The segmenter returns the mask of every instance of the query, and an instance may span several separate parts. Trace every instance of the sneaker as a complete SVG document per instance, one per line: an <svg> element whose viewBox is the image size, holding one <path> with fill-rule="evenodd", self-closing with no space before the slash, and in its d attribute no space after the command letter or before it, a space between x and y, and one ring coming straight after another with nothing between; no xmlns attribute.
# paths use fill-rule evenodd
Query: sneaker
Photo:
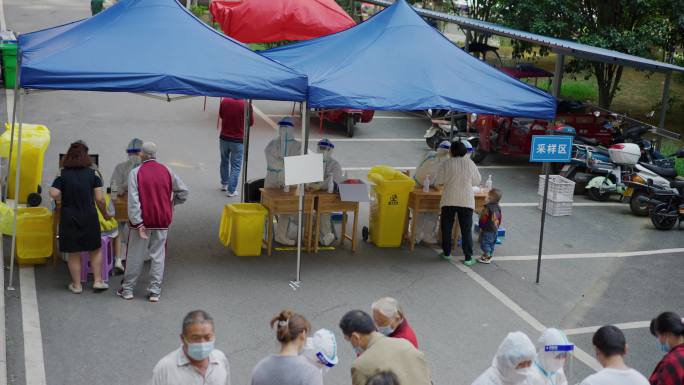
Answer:
<svg viewBox="0 0 684 385"><path fill-rule="evenodd" d="M114 268L115 274L119 275L124 273L125 269L123 265L122 261L120 257L116 257L115 259L115 263Z"/></svg>
<svg viewBox="0 0 684 385"><path fill-rule="evenodd" d="M235 197L239 195L239 193L236 189L234 192L227 192L226 196L229 197Z"/></svg>
<svg viewBox="0 0 684 385"><path fill-rule="evenodd" d="M491 264L491 257L483 255L478 258L478 262L485 264Z"/></svg>
<svg viewBox="0 0 684 385"><path fill-rule="evenodd" d="M472 259L463 260L463 264L467 266L472 266L476 264L477 262L476 260L471 258Z"/></svg>
<svg viewBox="0 0 684 385"><path fill-rule="evenodd" d="M228 185L222 185L220 190L224 192L227 192L228 190Z"/></svg>
<svg viewBox="0 0 684 385"><path fill-rule="evenodd" d="M116 290L116 295L126 300L132 300L133 298L133 294L129 292L124 292L124 289L122 288L118 288L120 289Z"/></svg>
<svg viewBox="0 0 684 385"><path fill-rule="evenodd" d="M444 260L449 261L453 258L449 255L445 255L443 252L439 254L439 257Z"/></svg>
<svg viewBox="0 0 684 385"><path fill-rule="evenodd" d="M149 302L154 303L158 302L160 298L160 294L150 293L149 293L147 297Z"/></svg>

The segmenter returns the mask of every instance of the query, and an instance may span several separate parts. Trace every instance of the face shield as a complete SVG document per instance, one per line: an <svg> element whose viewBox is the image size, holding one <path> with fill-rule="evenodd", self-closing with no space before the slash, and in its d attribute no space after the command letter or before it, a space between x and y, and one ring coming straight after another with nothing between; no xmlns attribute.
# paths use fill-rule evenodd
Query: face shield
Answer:
<svg viewBox="0 0 684 385"><path fill-rule="evenodd" d="M563 379L568 383L573 383L574 377L573 373L574 367L574 344L569 343L565 337L565 343L553 343L544 345L542 350L538 351L538 354L534 364L534 369L538 370L542 376L548 383L560 383Z"/></svg>
<svg viewBox="0 0 684 385"><path fill-rule="evenodd" d="M320 329L313 334L313 336L308 338L304 347L301 353L304 357L321 370L323 374L324 374L338 363L336 338L333 333L326 329Z"/></svg>
<svg viewBox="0 0 684 385"><path fill-rule="evenodd" d="M288 142L295 140L292 134L292 130L294 126L292 119L289 117L285 117L278 123L279 127L279 136L281 152L282 157L288 156L287 147L288 147Z"/></svg>
<svg viewBox="0 0 684 385"><path fill-rule="evenodd" d="M441 158L448 157L449 155L451 144L449 141L443 141L438 145L437 152L437 156Z"/></svg>
<svg viewBox="0 0 684 385"><path fill-rule="evenodd" d="M334 144L328 139L321 139L318 143L318 152L323 155L324 162L325 161L327 161L331 159L332 153L334 148Z"/></svg>

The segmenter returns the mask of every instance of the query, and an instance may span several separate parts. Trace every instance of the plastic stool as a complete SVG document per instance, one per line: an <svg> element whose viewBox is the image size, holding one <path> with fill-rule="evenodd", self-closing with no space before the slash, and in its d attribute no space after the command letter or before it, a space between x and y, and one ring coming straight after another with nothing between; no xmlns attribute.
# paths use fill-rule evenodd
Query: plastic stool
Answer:
<svg viewBox="0 0 684 385"><path fill-rule="evenodd" d="M101 237L102 261L102 269L101 274L104 282L109 282L109 276L114 267L113 244L112 239L106 235ZM88 279L88 275L92 273L89 262L90 258L90 252L81 252L81 282L86 283Z"/></svg>

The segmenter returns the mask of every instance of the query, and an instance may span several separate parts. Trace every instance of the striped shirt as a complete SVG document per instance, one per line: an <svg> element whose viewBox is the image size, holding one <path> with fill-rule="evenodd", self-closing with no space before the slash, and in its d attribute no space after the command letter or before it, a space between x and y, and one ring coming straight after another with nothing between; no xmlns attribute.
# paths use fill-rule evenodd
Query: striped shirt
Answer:
<svg viewBox="0 0 684 385"><path fill-rule="evenodd" d="M475 205L474 195L472 187L477 186L481 183L481 176L474 162L468 156L451 158L441 163L436 180L436 185L444 185L440 205L442 207L447 206L464 207L474 209Z"/></svg>

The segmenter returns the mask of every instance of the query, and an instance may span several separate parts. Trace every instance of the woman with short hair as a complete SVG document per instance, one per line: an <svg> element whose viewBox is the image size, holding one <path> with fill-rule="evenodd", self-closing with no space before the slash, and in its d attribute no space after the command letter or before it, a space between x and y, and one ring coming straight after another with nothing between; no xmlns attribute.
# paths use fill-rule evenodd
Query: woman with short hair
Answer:
<svg viewBox="0 0 684 385"><path fill-rule="evenodd" d="M657 338L660 348L665 355L655 368L649 379L650 385L684 385L684 319L674 312L664 312L652 320L650 326L650 333Z"/></svg>

